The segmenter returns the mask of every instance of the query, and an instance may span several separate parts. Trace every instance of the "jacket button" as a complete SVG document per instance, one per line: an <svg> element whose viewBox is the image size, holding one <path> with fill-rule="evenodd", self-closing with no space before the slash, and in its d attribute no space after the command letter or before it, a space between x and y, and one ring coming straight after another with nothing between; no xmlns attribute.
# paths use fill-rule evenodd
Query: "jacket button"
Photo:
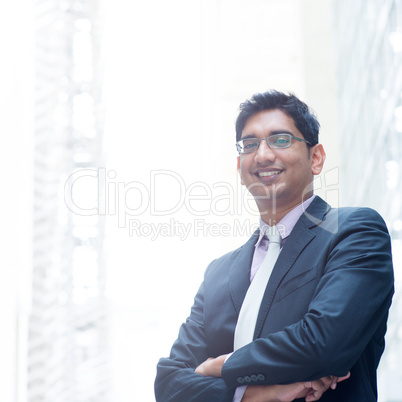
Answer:
<svg viewBox="0 0 402 402"><path fill-rule="evenodd" d="M258 374L257 379L261 381L264 381L265 380L265 376L262 374Z"/></svg>
<svg viewBox="0 0 402 402"><path fill-rule="evenodd" d="M258 377L255 375L251 375L251 377L250 377L252 382L257 382L258 381Z"/></svg>
<svg viewBox="0 0 402 402"><path fill-rule="evenodd" d="M243 377L238 377L237 379L237 383L242 384L244 384L245 381Z"/></svg>
<svg viewBox="0 0 402 402"><path fill-rule="evenodd" d="M244 378L245 382L250 383L251 382L251 378L249 376L245 376Z"/></svg>

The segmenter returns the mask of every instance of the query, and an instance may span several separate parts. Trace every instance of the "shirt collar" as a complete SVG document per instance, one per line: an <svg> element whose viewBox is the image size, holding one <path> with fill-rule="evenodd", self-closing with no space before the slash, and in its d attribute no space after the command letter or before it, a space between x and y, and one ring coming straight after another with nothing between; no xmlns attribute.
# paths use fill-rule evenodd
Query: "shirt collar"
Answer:
<svg viewBox="0 0 402 402"><path fill-rule="evenodd" d="M289 236L294 227L301 216L311 203L315 197L315 195L313 195L301 204L297 206L287 214L283 217L277 225L277 227L282 239L284 239ZM263 221L260 216L260 231L259 238L255 246L258 247L261 241L264 236L266 230L269 225Z"/></svg>

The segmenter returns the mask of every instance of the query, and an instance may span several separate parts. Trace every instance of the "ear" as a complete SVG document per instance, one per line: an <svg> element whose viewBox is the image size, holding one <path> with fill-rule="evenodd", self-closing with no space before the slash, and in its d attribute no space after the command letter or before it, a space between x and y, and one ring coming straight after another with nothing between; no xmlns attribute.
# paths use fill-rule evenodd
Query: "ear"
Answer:
<svg viewBox="0 0 402 402"><path fill-rule="evenodd" d="M310 148L311 167L312 173L313 175L317 175L321 173L326 158L326 154L322 145L323 144L318 144Z"/></svg>
<svg viewBox="0 0 402 402"><path fill-rule="evenodd" d="M240 164L240 156L238 156L237 159L237 169L241 180L241 184L244 185L244 184L241 173Z"/></svg>

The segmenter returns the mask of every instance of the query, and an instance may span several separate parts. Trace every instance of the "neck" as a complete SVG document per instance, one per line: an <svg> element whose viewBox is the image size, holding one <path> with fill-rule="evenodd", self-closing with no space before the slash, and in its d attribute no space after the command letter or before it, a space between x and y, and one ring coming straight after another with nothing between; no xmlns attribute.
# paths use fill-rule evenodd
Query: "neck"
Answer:
<svg viewBox="0 0 402 402"><path fill-rule="evenodd" d="M260 211L260 215L262 220L267 224L271 226L277 225L282 219L285 216L295 207L297 206L296 204L294 207L289 209L290 210L277 211L274 213L268 210L262 211Z"/></svg>
<svg viewBox="0 0 402 402"><path fill-rule="evenodd" d="M307 195L304 199L292 203L288 203L283 206L278 204L275 199L268 204L264 203L264 205L258 205L260 213L261 219L270 226L276 225L290 212L295 208L300 205L306 200L310 198L314 194L312 193Z"/></svg>

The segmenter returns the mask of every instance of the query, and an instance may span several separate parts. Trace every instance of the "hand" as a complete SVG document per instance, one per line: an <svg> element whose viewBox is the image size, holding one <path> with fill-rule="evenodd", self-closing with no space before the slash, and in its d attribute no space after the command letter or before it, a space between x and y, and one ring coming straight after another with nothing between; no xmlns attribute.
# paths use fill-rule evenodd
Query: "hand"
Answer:
<svg viewBox="0 0 402 402"><path fill-rule="evenodd" d="M306 388L310 388L310 390L307 394L305 400L309 402L310 401L315 401L319 400L324 393L330 388L334 390L336 389L338 383L344 381L350 377L350 371L346 376L342 377L330 376L320 378L320 379L309 382L305 382L303 383Z"/></svg>
<svg viewBox="0 0 402 402"><path fill-rule="evenodd" d="M222 367L225 362L226 358L228 355L226 354L224 355L219 356L216 358L209 358L198 366L195 371L195 373L205 376L221 377Z"/></svg>
<svg viewBox="0 0 402 402"><path fill-rule="evenodd" d="M296 399L305 397L307 401L318 401L324 393L330 388L335 389L337 383L342 381L350 377L350 372L348 375L340 378L333 376L324 377L314 381L308 382L301 382L284 385L272 385L264 386L252 385L247 387L241 402L290 402Z"/></svg>

